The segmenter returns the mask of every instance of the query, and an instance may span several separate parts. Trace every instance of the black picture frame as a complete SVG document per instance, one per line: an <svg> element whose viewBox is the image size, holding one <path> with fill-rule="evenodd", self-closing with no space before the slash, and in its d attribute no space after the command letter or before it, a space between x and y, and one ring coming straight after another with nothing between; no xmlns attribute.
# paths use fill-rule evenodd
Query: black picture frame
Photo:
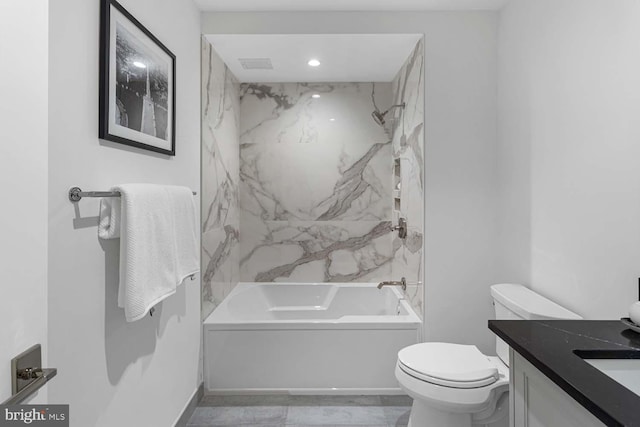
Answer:
<svg viewBox="0 0 640 427"><path fill-rule="evenodd" d="M100 25L99 119L99 138L175 157L176 91L176 56L121 5L116 0L101 0Z"/></svg>

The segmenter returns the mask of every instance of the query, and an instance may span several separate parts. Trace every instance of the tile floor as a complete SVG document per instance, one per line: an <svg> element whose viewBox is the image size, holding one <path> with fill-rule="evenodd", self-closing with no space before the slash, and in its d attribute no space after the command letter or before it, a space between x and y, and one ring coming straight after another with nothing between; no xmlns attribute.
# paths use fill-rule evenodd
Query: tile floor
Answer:
<svg viewBox="0 0 640 427"><path fill-rule="evenodd" d="M412 401L408 396L327 396L251 395L249 396L205 396L196 409L188 423L188 427L249 427L290 427L323 426L407 427Z"/></svg>

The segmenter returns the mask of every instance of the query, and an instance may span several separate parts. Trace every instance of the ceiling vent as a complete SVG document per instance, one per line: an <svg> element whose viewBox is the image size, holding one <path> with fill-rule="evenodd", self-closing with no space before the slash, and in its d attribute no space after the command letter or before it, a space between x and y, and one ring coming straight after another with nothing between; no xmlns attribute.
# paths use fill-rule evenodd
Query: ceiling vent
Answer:
<svg viewBox="0 0 640 427"><path fill-rule="evenodd" d="M270 58L238 58L239 61L244 69L249 70L272 70L273 68Z"/></svg>

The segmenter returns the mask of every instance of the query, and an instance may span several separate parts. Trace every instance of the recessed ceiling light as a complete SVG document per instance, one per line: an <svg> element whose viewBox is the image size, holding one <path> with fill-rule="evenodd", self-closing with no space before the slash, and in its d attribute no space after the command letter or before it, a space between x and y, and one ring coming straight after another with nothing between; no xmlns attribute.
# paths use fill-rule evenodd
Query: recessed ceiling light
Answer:
<svg viewBox="0 0 640 427"><path fill-rule="evenodd" d="M319 94L314 94L313 93L312 98L317 99L321 97L321 95Z"/></svg>
<svg viewBox="0 0 640 427"><path fill-rule="evenodd" d="M138 61L134 61L136 62L133 62L133 65L139 68L146 68L146 65L143 63Z"/></svg>
<svg viewBox="0 0 640 427"><path fill-rule="evenodd" d="M308 65L312 67L317 67L321 64L319 60L315 59L312 59L308 61Z"/></svg>
<svg viewBox="0 0 640 427"><path fill-rule="evenodd" d="M335 122L336 119L334 118L330 118L329 121L334 122Z"/></svg>

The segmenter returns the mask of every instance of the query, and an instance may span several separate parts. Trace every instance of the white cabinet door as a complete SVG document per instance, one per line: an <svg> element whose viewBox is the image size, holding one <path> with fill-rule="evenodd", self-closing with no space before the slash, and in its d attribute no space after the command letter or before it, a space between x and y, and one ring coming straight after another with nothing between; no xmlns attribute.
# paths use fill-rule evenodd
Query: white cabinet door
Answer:
<svg viewBox="0 0 640 427"><path fill-rule="evenodd" d="M516 352L510 349L510 424L514 427L601 427L605 425L600 421L537 369Z"/></svg>

